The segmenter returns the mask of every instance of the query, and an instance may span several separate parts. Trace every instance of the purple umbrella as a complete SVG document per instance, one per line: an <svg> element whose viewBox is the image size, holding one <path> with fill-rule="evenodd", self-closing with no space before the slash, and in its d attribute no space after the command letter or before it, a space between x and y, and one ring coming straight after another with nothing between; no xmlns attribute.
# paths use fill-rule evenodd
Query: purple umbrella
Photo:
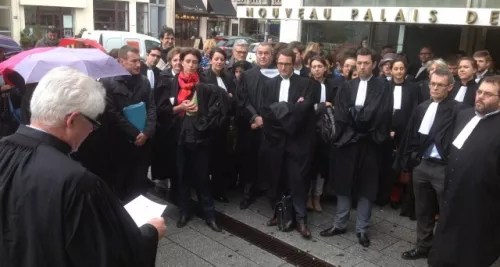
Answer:
<svg viewBox="0 0 500 267"><path fill-rule="evenodd" d="M47 72L54 68L62 66L66 66L74 68L96 79L116 76L129 75L131 74L114 59L98 49L90 48L83 48L77 49L57 47L38 53L29 54L18 62L11 70L18 72L24 79L26 84L38 82Z"/></svg>
<svg viewBox="0 0 500 267"><path fill-rule="evenodd" d="M0 49L2 49L3 50L5 55L9 55L23 51L22 50L22 49L13 39L8 36L0 34Z"/></svg>

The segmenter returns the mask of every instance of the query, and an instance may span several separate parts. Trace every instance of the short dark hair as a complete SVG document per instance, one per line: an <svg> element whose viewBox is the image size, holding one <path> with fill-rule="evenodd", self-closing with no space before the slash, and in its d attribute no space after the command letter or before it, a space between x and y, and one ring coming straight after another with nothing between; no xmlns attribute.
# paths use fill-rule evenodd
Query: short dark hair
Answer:
<svg viewBox="0 0 500 267"><path fill-rule="evenodd" d="M447 69L445 69L437 68L433 73L432 75L436 75L442 77L447 77L448 79L448 85L456 83L455 82L455 81L452 73ZM433 76L429 77L432 78L432 77Z"/></svg>
<svg viewBox="0 0 500 267"><path fill-rule="evenodd" d="M305 51L306 47L302 43L297 41L294 41L289 43L288 48L294 50L292 49L296 49L300 52L298 53L303 53Z"/></svg>
<svg viewBox="0 0 500 267"><path fill-rule="evenodd" d="M233 70L237 70L235 69L240 68L244 71L245 71L251 68L253 66L244 60L242 60L240 61L235 62L233 66Z"/></svg>
<svg viewBox="0 0 500 267"><path fill-rule="evenodd" d="M201 63L201 59L202 57L200 51L194 48L184 48L180 54L180 60L183 61L187 55L192 55L196 57L198 61L198 63Z"/></svg>
<svg viewBox="0 0 500 267"><path fill-rule="evenodd" d="M167 55L167 62L170 62L173 58L176 55L181 53L182 52L182 48L180 47L174 47L171 49L170 50Z"/></svg>
<svg viewBox="0 0 500 267"><path fill-rule="evenodd" d="M125 45L120 48L118 52L118 58L123 59L127 59L129 51L130 52L137 54L140 54L139 50L136 48L131 46Z"/></svg>
<svg viewBox="0 0 500 267"><path fill-rule="evenodd" d="M115 48L113 49L110 51L109 51L108 55L116 59L118 58L118 54L120 49Z"/></svg>
<svg viewBox="0 0 500 267"><path fill-rule="evenodd" d="M52 33L56 34L58 33L58 29L56 27L52 26L50 26L49 28L48 26L47 33Z"/></svg>
<svg viewBox="0 0 500 267"><path fill-rule="evenodd" d="M473 58L469 57L463 57L461 58L457 61L459 65L461 61L469 61L471 64L473 68L477 70L478 66L476 61Z"/></svg>
<svg viewBox="0 0 500 267"><path fill-rule="evenodd" d="M276 62L281 54L282 55L286 57L291 57L292 61L292 64L295 64L295 58L296 56L292 49L288 48L287 48L278 52L276 56Z"/></svg>
<svg viewBox="0 0 500 267"><path fill-rule="evenodd" d="M148 53L146 54L150 54L152 50L153 51L155 50L160 52L161 54L161 49L158 47L155 46L153 47L148 48L146 52Z"/></svg>
<svg viewBox="0 0 500 267"><path fill-rule="evenodd" d="M164 38L166 34L167 35L175 35L173 29L169 27L164 27L161 32L160 31L159 38L160 40Z"/></svg>
<svg viewBox="0 0 500 267"><path fill-rule="evenodd" d="M210 49L209 56L210 60L212 60L214 55L216 54L214 53L219 53L223 55L225 61L226 58L227 60L227 55L225 51L218 47L217 47Z"/></svg>
<svg viewBox="0 0 500 267"><path fill-rule="evenodd" d="M361 48L357 51L356 56L370 56L373 63L374 62L376 61L376 55L375 51L369 48Z"/></svg>
<svg viewBox="0 0 500 267"><path fill-rule="evenodd" d="M493 76L488 76L483 78L482 83L487 83L495 85L497 88L498 93L500 94L500 75L497 75Z"/></svg>
<svg viewBox="0 0 500 267"><path fill-rule="evenodd" d="M390 67L392 70L393 65L398 62L400 62L405 66L403 67L407 68L407 64L408 66L406 59L403 57L397 56L394 60L390 62Z"/></svg>
<svg viewBox="0 0 500 267"><path fill-rule="evenodd" d="M458 65L459 61L456 56L451 56L444 61L449 65L454 65L452 66Z"/></svg>
<svg viewBox="0 0 500 267"><path fill-rule="evenodd" d="M473 55L473 57L486 57L490 56L490 55L489 51L485 50L479 50L481 51L476 51Z"/></svg>

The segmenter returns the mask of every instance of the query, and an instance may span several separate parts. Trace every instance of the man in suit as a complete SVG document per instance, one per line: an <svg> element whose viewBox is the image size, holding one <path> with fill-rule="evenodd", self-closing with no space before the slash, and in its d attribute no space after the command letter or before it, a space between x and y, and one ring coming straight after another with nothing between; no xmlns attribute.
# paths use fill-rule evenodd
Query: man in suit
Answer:
<svg viewBox="0 0 500 267"><path fill-rule="evenodd" d="M152 47L147 50L147 57L145 62L141 62L140 74L146 76L149 82L150 86L151 89L155 89L157 86L159 82L159 76L161 71L160 69L156 67L161 57L161 51L159 47Z"/></svg>
<svg viewBox="0 0 500 267"><path fill-rule="evenodd" d="M420 62L417 64L412 64L409 68L408 74L409 74L414 77L416 82L425 81L423 80L428 80L429 76L429 74L426 68L426 63L429 61L433 59L433 53L431 48L429 47L425 46L421 48L419 55Z"/></svg>

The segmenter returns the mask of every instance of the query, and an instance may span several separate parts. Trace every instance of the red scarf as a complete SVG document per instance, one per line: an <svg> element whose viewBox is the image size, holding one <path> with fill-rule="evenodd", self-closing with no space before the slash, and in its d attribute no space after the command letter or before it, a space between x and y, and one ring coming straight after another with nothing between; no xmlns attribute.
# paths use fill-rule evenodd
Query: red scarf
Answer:
<svg viewBox="0 0 500 267"><path fill-rule="evenodd" d="M185 74L184 72L180 72L179 76L178 77L178 81L180 89L178 95L178 104L179 104L188 99L188 97L192 95L195 84L199 83L200 79L198 73L196 72L189 74Z"/></svg>

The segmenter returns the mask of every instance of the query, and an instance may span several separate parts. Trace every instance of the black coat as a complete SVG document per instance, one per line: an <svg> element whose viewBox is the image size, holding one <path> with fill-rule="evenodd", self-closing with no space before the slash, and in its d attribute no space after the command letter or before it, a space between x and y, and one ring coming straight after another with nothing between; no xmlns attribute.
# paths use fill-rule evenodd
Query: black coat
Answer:
<svg viewBox="0 0 500 267"><path fill-rule="evenodd" d="M160 75L161 70L155 66L155 67L152 68L155 83L154 84L154 88L158 88L157 87L160 81L159 77ZM148 67L144 62L141 62L140 74L144 75L147 79L147 72L149 68Z"/></svg>
<svg viewBox="0 0 500 267"><path fill-rule="evenodd" d="M461 149L451 146L451 152L446 172L445 189L442 207L440 211L440 219L437 227L429 260L429 264L436 267L445 266L466 267L470 266L479 267L487 267L492 265L500 255L500 232L499 228L500 218L500 145L500 114L496 113L481 120L477 125L464 143ZM452 141L475 115L475 110L471 108L461 111L458 115L455 123Z"/></svg>
<svg viewBox="0 0 500 267"><path fill-rule="evenodd" d="M394 138L396 146L398 146L403 136L414 109L418 106L419 97L419 93L420 87L415 83L406 80L401 84L395 84L393 81L391 84L391 88L393 92L396 86L402 86L401 109L398 110L394 110L392 120L392 129L395 133L395 138Z"/></svg>
<svg viewBox="0 0 500 267"><path fill-rule="evenodd" d="M474 79L473 79L466 83L467 90L463 100L463 105L469 107L474 107L475 105L476 92L479 86L475 81ZM462 85L461 81L456 81L454 85L453 90L451 94L454 99L458 93Z"/></svg>

